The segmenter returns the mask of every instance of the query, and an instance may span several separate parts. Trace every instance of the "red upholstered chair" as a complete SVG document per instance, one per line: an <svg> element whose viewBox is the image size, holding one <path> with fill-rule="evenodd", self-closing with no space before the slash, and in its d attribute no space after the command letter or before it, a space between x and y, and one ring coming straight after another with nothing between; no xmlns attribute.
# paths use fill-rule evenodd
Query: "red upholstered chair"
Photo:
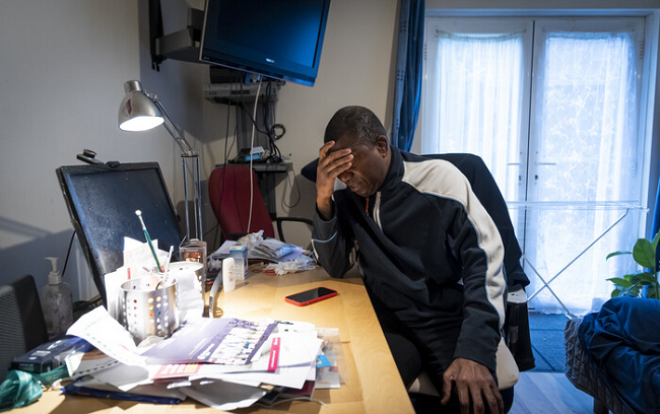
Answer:
<svg viewBox="0 0 660 414"><path fill-rule="evenodd" d="M285 242L282 227L282 221L292 221L305 223L311 226L313 221L305 218L289 217L278 217L271 219L261 194L255 172L245 165L228 165L214 169L209 179L209 197L214 214L220 226L225 240L235 240L248 233L253 233L263 229L263 236L274 238L275 233L272 221L277 223L279 239ZM253 183L252 192L253 197L252 216L249 231L247 227L250 213L249 209L250 203L250 176L252 176Z"/></svg>

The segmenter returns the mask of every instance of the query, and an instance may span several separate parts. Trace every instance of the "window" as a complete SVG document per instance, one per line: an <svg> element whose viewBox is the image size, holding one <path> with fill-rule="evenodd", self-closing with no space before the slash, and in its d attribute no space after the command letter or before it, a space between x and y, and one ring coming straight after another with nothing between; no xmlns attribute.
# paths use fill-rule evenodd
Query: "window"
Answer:
<svg viewBox="0 0 660 414"><path fill-rule="evenodd" d="M643 60L645 21L643 17L611 18L448 18L428 17L426 24L426 44L423 81L421 136L422 153L471 152L481 156L489 167L510 206L510 210L524 254L524 266L531 283L527 290L531 308L548 312L562 311L580 314L589 311L594 299L607 299L612 289L606 278L620 275L631 266L624 260L605 262L606 254L618 250L629 250L639 234L643 189L645 136L639 132L644 122L641 89L644 81Z"/></svg>

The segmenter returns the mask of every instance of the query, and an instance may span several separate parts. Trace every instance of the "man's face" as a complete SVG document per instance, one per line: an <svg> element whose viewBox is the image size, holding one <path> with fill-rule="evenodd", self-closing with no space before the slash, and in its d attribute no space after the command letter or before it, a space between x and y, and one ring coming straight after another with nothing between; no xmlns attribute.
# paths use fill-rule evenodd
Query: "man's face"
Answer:
<svg viewBox="0 0 660 414"><path fill-rule="evenodd" d="M389 167L389 148L385 136L379 143L372 147L365 144L357 144L355 139L349 136L342 136L337 141L332 151L348 148L352 151L353 158L351 167L338 176L341 181L346 184L351 191L362 197L368 197L377 192L384 180Z"/></svg>

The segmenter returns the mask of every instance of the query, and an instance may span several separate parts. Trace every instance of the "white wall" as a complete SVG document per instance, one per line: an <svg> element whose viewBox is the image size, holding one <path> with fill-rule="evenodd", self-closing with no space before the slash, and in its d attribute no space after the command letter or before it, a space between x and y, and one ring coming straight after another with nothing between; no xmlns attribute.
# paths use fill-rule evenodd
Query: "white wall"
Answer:
<svg viewBox="0 0 660 414"><path fill-rule="evenodd" d="M33 274L39 287L47 283L49 264L43 257L56 256L62 269L72 231L69 215L54 171L58 166L82 164L75 158L85 147L95 150L102 161L117 160L122 162L159 161L169 188L175 187L179 178L179 158L172 141L164 129L136 135L120 131L117 126L117 111L124 93L123 82L130 79L140 79L140 45L138 19L138 3L133 0L115 0L111 2L100 0L3 0L0 5L0 171L0 284L6 284L25 274ZM65 278L74 286L74 300L81 296L87 298L91 291L89 272L76 240ZM176 87L180 82L176 80L169 85Z"/></svg>
<svg viewBox="0 0 660 414"><path fill-rule="evenodd" d="M58 166L81 164L75 157L84 147L96 150L99 159L126 162L154 161L159 162L175 205L181 212L183 195L179 150L163 128L140 134L124 133L117 128L117 110L123 95L123 83L130 79L140 79L145 89L158 95L172 117L186 132L186 136L202 154L202 175L205 180L216 164L224 162L224 132L228 121L233 132L233 117L226 119L227 106L205 102L202 96L202 84L208 82L208 67L202 65L166 60L158 73L152 70L149 53L148 0L117 0L110 2L99 0L2 0L0 6L0 195L0 284L6 284L25 274L32 274L40 287L47 282L48 264L42 257L57 256L62 268L72 231L70 220L55 174ZM335 111L344 105L359 104L371 107L388 125L391 121L391 96L392 52L395 39L397 0L332 0L318 80L313 88L288 83L281 89L277 109L277 121L286 125L287 134L279 143L282 153L289 156L295 169L289 178L297 183L293 188L284 181L278 188L278 202L291 203L302 194L296 207L288 208L278 205L279 213L311 217L315 200L315 187L299 175L300 168L317 156L326 123ZM76 240L65 277L73 285L75 298L88 299L93 293L89 272ZM165 34L183 28L186 21L186 4L180 0L162 0ZM212 230L216 224L205 199L204 231ZM309 231L302 231L292 241L303 245L309 238Z"/></svg>
<svg viewBox="0 0 660 414"><path fill-rule="evenodd" d="M313 217L316 194L314 185L300 175L300 170L308 163L318 157L318 150L322 144L325 127L334 112L344 106L357 104L369 107L383 120L388 130L391 123L392 99L393 92L390 80L393 75L393 50L396 44L395 35L398 0L332 0L330 8L318 77L314 87L302 86L288 82L279 92L276 110L276 121L286 126L286 134L277 144L284 156L290 156L294 171L277 186L278 215L305 217ZM205 169L208 174L215 164L223 161L224 144L225 126L227 106L205 103L203 107L207 141L204 147L205 155ZM284 229L288 241L305 246L309 245L310 231L302 225ZM204 227L211 228L212 217Z"/></svg>
<svg viewBox="0 0 660 414"><path fill-rule="evenodd" d="M393 53L396 44L397 0L332 0L317 82L313 88L288 83L283 89L278 106L278 121L287 126L287 137L281 141L280 148L283 154L291 154L297 187L285 182L278 187L278 211L283 215L312 217L316 200L315 185L299 174L301 168L318 157L318 151L322 144L326 124L337 110L348 105L361 105L374 110L389 131L392 117L392 82L394 63ZM306 245L309 241L309 230L296 235L298 244ZM294 204L300 195L300 200L295 208L287 208L283 203Z"/></svg>

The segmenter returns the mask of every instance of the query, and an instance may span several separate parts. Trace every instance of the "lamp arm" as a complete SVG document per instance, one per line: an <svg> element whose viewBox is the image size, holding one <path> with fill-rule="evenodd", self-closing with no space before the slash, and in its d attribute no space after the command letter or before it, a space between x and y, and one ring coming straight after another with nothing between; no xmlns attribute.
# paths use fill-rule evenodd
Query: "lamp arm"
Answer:
<svg viewBox="0 0 660 414"><path fill-rule="evenodd" d="M181 149L183 153L182 155L191 156L197 155L196 151L186 139L184 133L172 119L166 109L156 97L150 97L152 100L160 110L169 123L173 126L171 127L166 124L168 123L163 123L163 125Z"/></svg>

